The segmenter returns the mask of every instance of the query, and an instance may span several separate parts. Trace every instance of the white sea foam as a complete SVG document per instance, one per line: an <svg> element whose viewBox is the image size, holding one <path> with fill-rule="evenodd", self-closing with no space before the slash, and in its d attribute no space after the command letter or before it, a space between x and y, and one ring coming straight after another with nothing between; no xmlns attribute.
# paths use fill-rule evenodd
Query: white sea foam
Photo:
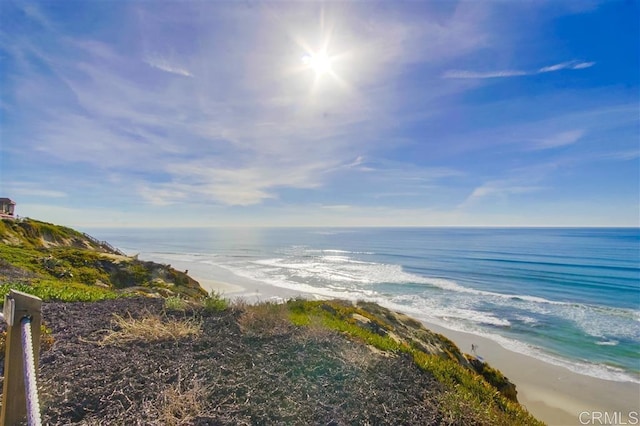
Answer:
<svg viewBox="0 0 640 426"><path fill-rule="evenodd" d="M619 343L619 341L615 340L607 340L605 341L596 341L595 343L596 345L605 346L617 346Z"/></svg>
<svg viewBox="0 0 640 426"><path fill-rule="evenodd" d="M528 316L522 315L516 315L516 319L526 324L531 325L535 325L539 323L540 322L536 319Z"/></svg>
<svg viewBox="0 0 640 426"><path fill-rule="evenodd" d="M388 283L400 284L409 282L417 282L428 283L424 278L404 272L400 265L385 264L359 261L343 256L324 256L318 257L293 259L277 258L257 260L252 263L259 265L280 268L284 274L303 276L320 282L324 282L336 280L361 284Z"/></svg>
<svg viewBox="0 0 640 426"><path fill-rule="evenodd" d="M602 364L596 364L582 361L570 360L549 354L542 349L524 342L508 338L494 333L490 333L467 322L455 321L450 321L429 310L431 306L420 308L416 306L409 306L384 299L377 299L376 302L390 309L406 313L416 318L453 330L483 336L496 342L506 349L536 358L547 363L563 367L575 373L606 380L640 383L640 376L630 374L622 369Z"/></svg>
<svg viewBox="0 0 640 426"><path fill-rule="evenodd" d="M281 268L310 279L314 278L321 282L335 280L354 283L365 284L387 283L404 284L410 283L429 286L455 292L489 297L506 299L512 301L529 302L553 305L568 305L564 302L554 301L534 296L527 295L505 294L465 287L449 279L424 277L404 271L401 265L388 264L360 261L347 256L333 256L296 257L264 259L255 261L257 264ZM348 253L348 252L334 250L331 252ZM300 271L305 271L301 275Z"/></svg>
<svg viewBox="0 0 640 426"><path fill-rule="evenodd" d="M310 253L329 253L350 254L357 254L372 255L376 254L374 252L362 251L351 251L347 250L331 249L308 249L307 252Z"/></svg>
<svg viewBox="0 0 640 426"><path fill-rule="evenodd" d="M423 282L446 290L477 295L508 299L518 301L518 300L523 301L555 305L569 305L566 302L554 301L539 297L526 295L506 294L480 290L462 286L451 280L436 278L424 278Z"/></svg>

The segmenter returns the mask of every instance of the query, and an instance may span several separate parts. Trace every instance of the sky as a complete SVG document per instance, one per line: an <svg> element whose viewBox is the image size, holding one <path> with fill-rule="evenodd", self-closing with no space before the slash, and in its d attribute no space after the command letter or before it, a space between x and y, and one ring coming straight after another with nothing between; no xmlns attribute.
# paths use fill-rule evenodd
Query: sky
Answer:
<svg viewBox="0 0 640 426"><path fill-rule="evenodd" d="M269 1L64 1L28 2L0 1L0 196L15 200L17 215L75 227L229 226L640 226L640 5L638 1L359 1L349 2Z"/></svg>

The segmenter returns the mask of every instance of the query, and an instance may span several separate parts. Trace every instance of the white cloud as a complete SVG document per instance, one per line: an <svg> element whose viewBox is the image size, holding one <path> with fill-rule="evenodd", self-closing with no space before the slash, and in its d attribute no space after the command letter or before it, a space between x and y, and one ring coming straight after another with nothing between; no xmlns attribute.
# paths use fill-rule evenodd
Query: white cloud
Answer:
<svg viewBox="0 0 640 426"><path fill-rule="evenodd" d="M515 70L506 70L498 71L482 72L459 70L451 70L445 72L442 77L450 79L482 79L497 78L514 77L528 75L531 74L525 71Z"/></svg>
<svg viewBox="0 0 640 426"><path fill-rule="evenodd" d="M341 211L345 211L350 210L354 207L353 206L347 205L322 205L321 208L323 209Z"/></svg>
<svg viewBox="0 0 640 426"><path fill-rule="evenodd" d="M165 59L160 57L150 57L145 60L146 63L152 67L169 73L180 75L188 77L193 77L192 73L185 68L176 65L171 63Z"/></svg>
<svg viewBox="0 0 640 426"><path fill-rule="evenodd" d="M589 68L595 65L595 62L580 62L572 67L572 69L582 69Z"/></svg>
<svg viewBox="0 0 640 426"><path fill-rule="evenodd" d="M66 192L54 189L50 189L42 186L38 183L17 182L7 185L6 190L10 192L13 198L26 197L58 198L63 198L69 196Z"/></svg>
<svg viewBox="0 0 640 426"><path fill-rule="evenodd" d="M536 185L524 184L516 180L496 180L487 182L475 188L472 192L457 208L464 209L476 204L487 199L505 199L512 195L516 195L529 193L539 191L544 188Z"/></svg>
<svg viewBox="0 0 640 426"><path fill-rule="evenodd" d="M585 132L586 131L577 129L575 130L566 131L557 133L547 137L535 140L534 141L535 144L534 149L547 149L559 147L574 144L584 136Z"/></svg>
<svg viewBox="0 0 640 426"><path fill-rule="evenodd" d="M513 70L501 70L484 72L464 70L451 70L445 71L442 75L443 78L452 79L488 79L497 78L518 77L565 70L577 70L589 68L595 65L595 62L581 62L575 60L543 67L535 71Z"/></svg>
<svg viewBox="0 0 640 426"><path fill-rule="evenodd" d="M556 64L549 66L543 67L538 70L538 73L542 73L558 71L567 69L574 70L584 69L592 67L596 62L582 62L573 60L575 61L570 61Z"/></svg>
<svg viewBox="0 0 640 426"><path fill-rule="evenodd" d="M607 154L602 155L602 158L614 160L626 161L633 160L640 158L640 150L636 149L621 151L614 152Z"/></svg>
<svg viewBox="0 0 640 426"><path fill-rule="evenodd" d="M330 169L335 165L326 163L314 163L297 165L281 164L280 169L275 165L256 165L252 167L224 168L216 165L217 160L213 159L209 162L205 160L168 166L167 170L175 179L171 182L145 186L140 189L140 195L146 197L157 205L166 205L186 199L192 202L212 202L226 205L246 206L260 203L265 200L277 198L277 189L283 187L306 189L316 188L321 185L323 172Z"/></svg>

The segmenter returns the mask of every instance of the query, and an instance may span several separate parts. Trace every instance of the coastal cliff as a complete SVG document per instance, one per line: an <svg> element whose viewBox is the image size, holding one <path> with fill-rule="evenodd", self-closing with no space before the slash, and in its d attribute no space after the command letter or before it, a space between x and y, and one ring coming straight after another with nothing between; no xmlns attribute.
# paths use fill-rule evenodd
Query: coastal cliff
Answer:
<svg viewBox="0 0 640 426"><path fill-rule="evenodd" d="M0 297L8 292L8 282L19 290L34 294L46 300L77 300L92 301L118 297L128 293L159 297L178 296L196 300L205 297L207 293L196 280L168 265L142 261L125 255L107 243L72 229L31 219L16 220L0 220Z"/></svg>
<svg viewBox="0 0 640 426"><path fill-rule="evenodd" d="M517 403L515 386L498 371L459 350L449 339L428 329L410 317L367 302L293 300L283 303L246 304L240 301L231 303L214 294L207 296L195 280L169 266L142 261L116 253L114 249L73 230L37 221L19 222L3 221L0 230L0 289L17 288L45 298L42 314L46 324L39 376L43 422L50 424L455 424L513 425L518 424L541 424Z"/></svg>

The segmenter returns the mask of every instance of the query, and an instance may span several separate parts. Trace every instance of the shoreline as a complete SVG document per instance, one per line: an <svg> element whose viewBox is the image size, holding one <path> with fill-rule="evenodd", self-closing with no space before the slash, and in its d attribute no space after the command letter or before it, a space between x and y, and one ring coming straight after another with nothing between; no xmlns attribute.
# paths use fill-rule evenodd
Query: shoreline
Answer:
<svg viewBox="0 0 640 426"><path fill-rule="evenodd" d="M422 321L426 327L449 338L464 352L470 353L472 344L477 345L476 353L492 366L498 369L515 384L519 403L539 419L550 425L569 425L602 424L591 420L591 413L608 413L611 417L617 412L618 422L608 424L631 424L632 419L640 410L640 386L636 383L605 380L573 372L564 367L549 363L536 358L506 349L490 338L453 330L428 322Z"/></svg>
<svg viewBox="0 0 640 426"><path fill-rule="evenodd" d="M463 352L470 353L472 344L477 347L476 353L493 367L498 369L514 383L518 392L518 402L537 418L550 425L571 425L600 424L597 416L601 415L603 420L606 412L610 420L615 416L616 421L608 424L638 424L640 408L640 385L636 383L606 380L573 372L566 368L505 348L490 338L467 332L458 331L418 318L414 314L408 313L413 317L420 320L426 328L444 335L455 343ZM177 262L173 260L173 266L179 269L192 268L189 273L207 292L216 291L230 299L240 299L250 303L269 300L282 301L297 297L310 297L325 298L314 294L279 287L239 276L223 268L213 264L199 264L188 262ZM169 259L153 258L154 261L165 261Z"/></svg>

